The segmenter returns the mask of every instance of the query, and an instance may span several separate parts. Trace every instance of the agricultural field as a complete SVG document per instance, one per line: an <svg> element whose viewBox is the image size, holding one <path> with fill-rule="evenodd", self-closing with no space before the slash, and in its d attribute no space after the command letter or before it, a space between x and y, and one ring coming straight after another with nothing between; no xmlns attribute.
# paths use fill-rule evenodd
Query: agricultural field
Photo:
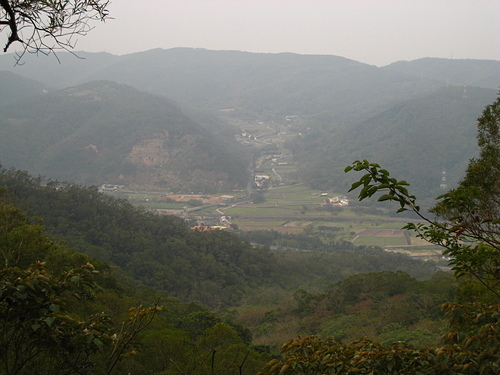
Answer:
<svg viewBox="0 0 500 375"><path fill-rule="evenodd" d="M326 204L326 199L342 195L313 190L300 184L270 188L263 193L264 201L260 203L254 203L241 193L236 193L231 197L216 195L166 195L161 193L131 192L114 193L128 199L132 203L160 213L178 215L205 225L233 227L248 231L265 230L274 230L282 233L299 234L306 231L324 238L333 237L340 240L349 241L356 245L377 246L393 251L403 252L415 256L440 256L439 250L430 250L429 244L415 237L413 233L401 230L407 219L396 217L373 215L361 212L358 207L343 206L339 207Z"/></svg>

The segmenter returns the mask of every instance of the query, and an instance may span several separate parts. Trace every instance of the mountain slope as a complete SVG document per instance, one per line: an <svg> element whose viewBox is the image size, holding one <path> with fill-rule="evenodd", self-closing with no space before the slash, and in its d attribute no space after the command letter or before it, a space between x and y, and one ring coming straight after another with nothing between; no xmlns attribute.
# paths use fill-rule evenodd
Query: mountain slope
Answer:
<svg viewBox="0 0 500 375"><path fill-rule="evenodd" d="M318 187L327 188L335 188L346 191L350 183L345 177L343 170L345 166L358 159L366 159L380 164L398 178L406 180L412 184L412 190L421 197L434 197L438 195L443 170L447 172L447 183L451 186L462 178L469 159L476 155L476 121L484 107L495 99L496 91L478 88L469 88L465 97L462 87L450 87L441 89L430 95L416 99L408 100L343 131L337 132L334 136L311 139L303 142L299 139L295 145L297 156L302 162L302 174L305 179Z"/></svg>
<svg viewBox="0 0 500 375"><path fill-rule="evenodd" d="M121 58L118 56L103 52L99 53L77 52L75 53L63 52L57 54L57 59L54 55L32 54L25 54L20 64L16 64L15 54L6 54L0 55L0 70L10 71L30 79L36 80L43 83L46 87L59 89L87 82L89 77L93 72L98 71L109 65L113 64Z"/></svg>
<svg viewBox="0 0 500 375"><path fill-rule="evenodd" d="M0 105L13 102L29 97L43 94L44 85L37 81L29 79L17 74L7 71L0 71Z"/></svg>
<svg viewBox="0 0 500 375"><path fill-rule="evenodd" d="M396 102L402 97L417 96L429 91L436 82L422 81L416 78L384 71L379 68L337 56L303 55L289 53L275 54L263 54L234 51L212 51L199 49L176 48L167 50L158 49L124 56L119 61L96 74L95 78L116 80L150 92L166 95L176 101L201 109L213 111L230 108L234 109L242 116L270 118L292 114L307 116L327 112L340 120L359 119L367 113L372 113L380 107Z"/></svg>
<svg viewBox="0 0 500 375"><path fill-rule="evenodd" d="M175 106L163 98L140 92L133 88L106 81L98 81L59 91L11 105L2 109L3 116L0 120L0 159L5 166L13 166L54 178L88 184L113 183L179 190L213 191L242 186L246 183L245 170L248 164L244 152L237 155L231 145L215 138L185 115Z"/></svg>
<svg viewBox="0 0 500 375"><path fill-rule="evenodd" d="M158 49L111 58L107 55L86 54L87 59L66 65L66 55L63 63L64 71L59 73L55 62L53 70L47 73L47 84L60 84L77 80L81 83L91 80L110 80L133 86L141 90L163 95L183 105L214 112L223 109L234 108L236 116L248 118L272 119L292 114L304 116L328 114L332 123L359 121L377 112L380 107L387 108L403 98L420 96L444 84L382 69L342 57L321 55L303 55L288 53L275 54L253 53L234 51L213 51L201 49L175 48L166 50ZM28 67L15 67L16 71L31 78L41 76L34 68L35 64L30 59ZM0 58L0 67L7 65ZM48 65L45 61L43 67L44 72Z"/></svg>
<svg viewBox="0 0 500 375"><path fill-rule="evenodd" d="M411 75L425 79L435 79L446 82L451 85L465 85L486 88L497 89L500 82L500 61L490 60L456 59L428 58L424 58L411 61L404 61L396 62L382 68L383 70L397 72Z"/></svg>
<svg viewBox="0 0 500 375"><path fill-rule="evenodd" d="M167 291L169 296L175 296L185 300L196 301L211 307L222 307L241 302L242 298L272 292L259 298L273 298L283 290L295 291L299 288L323 288L356 272L369 272L385 270L403 270L418 277L427 278L436 271L433 264L415 260L401 254L393 254L374 248L337 247L326 252L279 252L253 245L226 231L216 230L207 232L190 230L184 220L175 216L159 215L129 203L98 192L96 188L57 183L42 184L41 180L32 178L24 172L0 168L0 186L15 197L17 204L28 212L32 218L41 218L49 233L75 250L114 266L118 266L125 275L135 280L135 285Z"/></svg>

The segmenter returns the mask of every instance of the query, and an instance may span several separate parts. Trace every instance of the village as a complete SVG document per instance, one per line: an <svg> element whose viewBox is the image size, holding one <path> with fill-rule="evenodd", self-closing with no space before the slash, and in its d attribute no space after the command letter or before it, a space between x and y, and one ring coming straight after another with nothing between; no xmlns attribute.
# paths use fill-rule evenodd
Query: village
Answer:
<svg viewBox="0 0 500 375"><path fill-rule="evenodd" d="M206 194L193 192L185 194L157 191L131 191L125 185L104 184L99 187L100 191L125 198L133 203L162 214L174 215L184 219L192 230L201 231L223 230L228 231L241 231L270 230L282 233L297 234L316 228L335 228L337 238L359 245L373 245L383 247L386 251L406 253L427 259L437 259L441 256L439 252L429 248L427 243L408 237L408 232L400 229L406 219L369 214L370 210L366 210L357 204L352 206L349 198L343 192L325 191L318 191L305 186L297 176L297 171L292 152L285 147L286 141L303 135L293 130L293 122L301 120L296 116L291 115L285 117L281 123L257 121L240 126L240 132L234 137L244 146L260 150L260 156L256 157L246 189L219 194Z"/></svg>

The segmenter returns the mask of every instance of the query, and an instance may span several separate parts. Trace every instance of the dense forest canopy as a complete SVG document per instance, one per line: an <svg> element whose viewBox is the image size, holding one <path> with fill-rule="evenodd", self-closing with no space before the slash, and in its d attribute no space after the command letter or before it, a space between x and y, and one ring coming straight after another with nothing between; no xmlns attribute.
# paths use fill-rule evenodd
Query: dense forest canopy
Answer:
<svg viewBox="0 0 500 375"><path fill-rule="evenodd" d="M49 232L70 244L73 249L105 262L118 266L142 285L165 290L175 296L201 302L209 306L233 304L249 293L265 285L292 290L307 286L316 289L324 287L353 273L386 270L404 270L420 278L429 277L435 270L434 265L410 259L406 256L390 254L376 248L356 247L341 241L336 247L329 244L318 245L317 252L275 253L264 247L253 246L236 235L225 231L202 232L190 230L184 220L173 216L158 215L133 206L126 201L109 197L95 189L52 181L45 184L41 179L31 177L24 172L4 169L0 175L0 186L5 187L32 216L42 218Z"/></svg>

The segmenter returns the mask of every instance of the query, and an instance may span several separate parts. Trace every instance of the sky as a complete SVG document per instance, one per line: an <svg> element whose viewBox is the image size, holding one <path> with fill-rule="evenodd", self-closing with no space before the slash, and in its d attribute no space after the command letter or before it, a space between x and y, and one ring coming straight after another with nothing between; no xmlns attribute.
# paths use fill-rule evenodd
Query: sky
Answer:
<svg viewBox="0 0 500 375"><path fill-rule="evenodd" d="M500 60L500 0L140 0L112 0L109 9L113 19L95 25L95 29L86 36L79 39L76 50L95 52L104 51L119 55L159 48L190 47L217 50L234 50L269 53L290 52L302 54L318 54L337 55L373 65L382 66L396 61L417 59L425 57L487 59Z"/></svg>

